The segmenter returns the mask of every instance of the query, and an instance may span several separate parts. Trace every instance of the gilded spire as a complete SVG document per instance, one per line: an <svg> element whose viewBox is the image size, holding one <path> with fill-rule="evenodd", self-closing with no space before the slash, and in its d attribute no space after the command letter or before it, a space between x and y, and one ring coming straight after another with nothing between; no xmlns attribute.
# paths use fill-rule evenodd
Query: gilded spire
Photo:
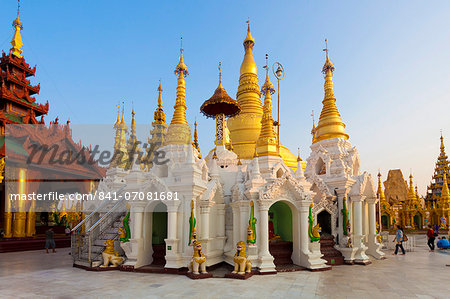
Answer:
<svg viewBox="0 0 450 299"><path fill-rule="evenodd" d="M133 142L133 144L136 140L137 142L136 131L135 116L135 112L133 107L132 112L131 128L129 142Z"/></svg>
<svg viewBox="0 0 450 299"><path fill-rule="evenodd" d="M21 53L24 52L20 49L23 47L23 44L20 32L23 28L22 24L19 18L20 6L20 1L18 1L18 7L17 16L15 20L13 21L12 25L15 30L15 32L11 41L12 48L10 49L10 53L20 58L22 58L22 57Z"/></svg>
<svg viewBox="0 0 450 299"><path fill-rule="evenodd" d="M444 173L443 178L443 184L441 194L441 200L450 200L450 194L448 186L447 181L446 173Z"/></svg>
<svg viewBox="0 0 450 299"><path fill-rule="evenodd" d="M114 125L114 129L116 130L114 148L114 155L111 161L110 167L119 167L123 168L128 160L128 155L126 147L126 136L127 128L124 122L123 109L122 110L122 120L119 119L120 113L119 105L117 105L118 111L116 122Z"/></svg>
<svg viewBox="0 0 450 299"><path fill-rule="evenodd" d="M300 154L300 148L298 148L297 162L301 162L302 160Z"/></svg>
<svg viewBox="0 0 450 299"><path fill-rule="evenodd" d="M157 90L158 90L159 95L158 96L158 108L162 108L163 103L162 100L162 92L163 90L161 85L161 81L159 81L159 85Z"/></svg>
<svg viewBox="0 0 450 299"><path fill-rule="evenodd" d="M413 201L414 203L416 199L416 195L413 184L413 178L412 174L410 174L409 179L409 186L407 198L407 202L412 205Z"/></svg>
<svg viewBox="0 0 450 299"><path fill-rule="evenodd" d="M263 67L266 69L266 77L265 82L261 88L261 92L265 95L263 110L263 114L261 122L261 131L258 139L256 143L256 150L255 154L259 156L279 156L277 149L277 138L273 128L273 124L274 122L272 114L272 100L271 96L275 91L273 84L270 82L269 73L269 68L267 64ZM266 57L267 60L267 54Z"/></svg>
<svg viewBox="0 0 450 299"><path fill-rule="evenodd" d="M124 117L124 102L123 104L122 111L121 122L120 122L122 129L126 132L128 132L128 128L125 122Z"/></svg>
<svg viewBox="0 0 450 299"><path fill-rule="evenodd" d="M445 150L444 141L443 141L444 139L442 135L442 131L441 133L440 142L441 140L440 149L442 155L442 152L445 156Z"/></svg>
<svg viewBox="0 0 450 299"><path fill-rule="evenodd" d="M247 34L243 44L245 52L243 61L240 68L239 84L236 96L237 101L241 107L241 112L238 116L231 117L226 121L230 132L230 138L233 144L233 151L242 159L252 159L255 149L255 145L261 130L261 120L263 112L260 89L257 74L257 68L253 56L253 48L255 43L250 31L250 25L248 20Z"/></svg>
<svg viewBox="0 0 450 299"><path fill-rule="evenodd" d="M158 106L154 113L154 125L166 124L166 118L164 110L163 111L162 92L163 90L161 86L161 82L159 82L158 93L159 93L158 98L158 102L157 100Z"/></svg>
<svg viewBox="0 0 450 299"><path fill-rule="evenodd" d="M179 62L174 72L178 76L177 87L177 95L176 102L174 108L175 110L170 124L187 124L186 115L186 110L187 108L185 104L185 78L188 74L188 70L184 62L183 57L183 49L181 45L180 51L180 55ZM182 43L182 37L181 40Z"/></svg>
<svg viewBox="0 0 450 299"><path fill-rule="evenodd" d="M247 34L245 39L243 43L245 51L245 54L244 59L241 65L240 72L241 75L247 73L252 73L256 75L257 73L257 68L254 60L252 50L253 52L253 47L255 43L255 41L252 36L250 30L250 22L249 20L247 21L248 27Z"/></svg>
<svg viewBox="0 0 450 299"><path fill-rule="evenodd" d="M384 201L386 200L384 192L382 186L381 178L381 174L379 171L378 176L378 187L377 194L379 197L380 201Z"/></svg>
<svg viewBox="0 0 450 299"><path fill-rule="evenodd" d="M322 109L317 127L315 129L315 133L313 143L323 140L327 139L338 138L348 139L349 137L345 132L345 125L342 121L338 110L335 104L336 100L334 96L332 76L333 76L334 66L329 58L327 46L324 50L326 53L326 60L322 70L322 72L325 76L324 91L325 91Z"/></svg>
<svg viewBox="0 0 450 299"><path fill-rule="evenodd" d="M116 106L118 109L117 113L118 112L116 121L114 125L114 129L115 128L120 124L120 112L119 105L116 105Z"/></svg>
<svg viewBox="0 0 450 299"><path fill-rule="evenodd" d="M192 144L195 149L199 152L201 158L199 143L198 142L197 124L196 120L195 119L194 126L194 135L193 137L194 139Z"/></svg>
<svg viewBox="0 0 450 299"><path fill-rule="evenodd" d="M188 70L184 62L183 55L183 49L181 43L180 51L180 55L179 62L174 71L178 78L177 83L176 102L174 106L174 111L171 122L168 128L167 133L165 140L165 144L192 145L192 137L189 125L188 125L186 117L186 110L187 108L185 102L186 89L185 86L185 78L188 74ZM181 42L182 44L182 37Z"/></svg>

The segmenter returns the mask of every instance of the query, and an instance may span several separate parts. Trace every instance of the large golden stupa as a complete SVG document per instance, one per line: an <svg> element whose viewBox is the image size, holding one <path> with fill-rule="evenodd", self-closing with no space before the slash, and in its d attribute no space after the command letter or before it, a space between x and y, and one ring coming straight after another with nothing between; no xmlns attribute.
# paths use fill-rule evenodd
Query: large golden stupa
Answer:
<svg viewBox="0 0 450 299"><path fill-rule="evenodd" d="M230 138L232 143L233 149L240 159L251 159L255 156L256 143L259 137L261 131L263 112L263 106L260 98L261 94L257 73L257 69L253 55L253 49L255 41L250 32L250 25L248 25L247 35L243 43L245 52L244 58L240 68L240 73L239 84L236 98L242 109L240 114L228 119L227 124L230 131ZM297 167L297 156L291 153L288 148L280 144L279 153L286 165L295 170Z"/></svg>

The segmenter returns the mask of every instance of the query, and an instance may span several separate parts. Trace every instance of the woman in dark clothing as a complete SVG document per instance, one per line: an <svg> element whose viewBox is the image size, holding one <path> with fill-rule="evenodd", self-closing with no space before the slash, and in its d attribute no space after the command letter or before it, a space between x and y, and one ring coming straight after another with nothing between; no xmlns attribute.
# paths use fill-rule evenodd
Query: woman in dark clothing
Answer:
<svg viewBox="0 0 450 299"><path fill-rule="evenodd" d="M435 248L435 243L434 245L435 239L435 233L433 229L431 224L429 224L428 227L427 236L428 240L427 245L429 246L430 250L430 252L433 252Z"/></svg>
<svg viewBox="0 0 450 299"><path fill-rule="evenodd" d="M52 252L54 253L56 252L55 247L56 247L54 239L54 233L53 228L50 227L45 233L46 235L46 240L45 245L46 253L49 253L48 249L51 248L52 248Z"/></svg>

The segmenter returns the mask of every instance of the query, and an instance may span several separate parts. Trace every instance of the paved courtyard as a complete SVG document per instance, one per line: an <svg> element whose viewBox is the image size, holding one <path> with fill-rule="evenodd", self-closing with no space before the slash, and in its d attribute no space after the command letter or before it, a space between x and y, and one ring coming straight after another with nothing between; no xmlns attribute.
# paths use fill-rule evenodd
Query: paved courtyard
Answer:
<svg viewBox="0 0 450 299"><path fill-rule="evenodd" d="M101 297L114 298L156 298L160 297L179 298L230 298L234 297L259 298L275 298L297 297L312 298L316 297L339 298L449 298L450 290L450 267L445 266L450 263L450 252L439 252L429 253L425 246L416 247L416 252L410 252L405 256L393 256L389 251L387 260L374 262L368 266L339 266L325 272L311 272L305 271L264 276L254 276L245 281L217 278L194 281L184 276L161 274L129 273L116 271L102 272L90 272L72 267L72 262L68 249L60 249L56 254L46 254L42 251L7 253L0 254L0 298L97 298Z"/></svg>

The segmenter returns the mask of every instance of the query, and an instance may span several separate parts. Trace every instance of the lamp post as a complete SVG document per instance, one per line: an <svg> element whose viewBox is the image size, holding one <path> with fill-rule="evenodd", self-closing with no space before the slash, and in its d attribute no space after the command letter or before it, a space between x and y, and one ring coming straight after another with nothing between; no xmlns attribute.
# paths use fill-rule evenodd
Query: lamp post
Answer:
<svg viewBox="0 0 450 299"><path fill-rule="evenodd" d="M273 72L275 76L277 79L278 86L277 87L278 98L277 107L277 121L273 124L277 126L277 135L278 139L277 141L277 145L278 155L280 152L280 81L284 78L285 74L283 66L278 62L273 63Z"/></svg>

